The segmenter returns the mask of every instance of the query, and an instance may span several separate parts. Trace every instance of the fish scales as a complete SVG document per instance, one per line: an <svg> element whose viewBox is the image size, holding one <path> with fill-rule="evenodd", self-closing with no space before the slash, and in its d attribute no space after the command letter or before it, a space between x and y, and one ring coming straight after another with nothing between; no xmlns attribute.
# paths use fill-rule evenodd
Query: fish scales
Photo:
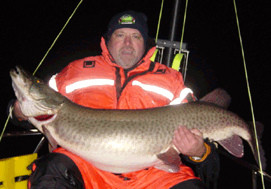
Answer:
<svg viewBox="0 0 271 189"><path fill-rule="evenodd" d="M80 135L85 142L85 149L90 147L96 149L95 144L99 147L101 143L107 144L111 141L121 141L127 144L133 143L138 145L130 145L131 149L126 149L128 153L142 151L138 144L144 142L148 148L146 152L154 154L161 151L161 147L157 149L157 146L164 146L161 144L170 144L175 129L180 125L186 125L189 129L198 128L204 135L204 137L212 139L216 133L215 128L219 123L221 127L243 123L245 128L245 123L238 116L229 116L227 111L217 106L208 104L203 102L198 102L173 106L169 106L158 108L130 111L132 110L115 110L111 111L97 110L92 110L88 108L84 108L68 102L62 108L65 113L61 110L57 113L65 116L56 118L53 124L57 134L66 138L66 142L71 142L72 144L73 139L72 135ZM122 151L125 149L117 148L116 151ZM76 122L69 122L70 119ZM69 118L65 120L64 117Z"/></svg>
<svg viewBox="0 0 271 189"><path fill-rule="evenodd" d="M121 173L134 171L153 166L159 167L165 160L159 158L160 154L167 153L173 148L172 141L174 134L174 130L180 125L184 125L189 129L196 128L203 133L204 138L220 142L230 153L232 148L229 144L222 141L229 139L237 139L233 136L237 136L238 150L232 153L242 157L242 141L238 139L239 136L248 141L256 158L255 143L252 139L253 134L248 124L241 118L237 115L225 109L213 104L199 101L178 105L147 109L133 110L107 110L93 109L77 105L55 91L21 68L17 66L17 71L11 69L10 73L13 83L13 87L23 113L29 117L29 121L45 134L51 143L55 142L64 148L85 159L102 170ZM51 119L44 121L39 121L34 117L49 114L55 115ZM169 171L172 171L171 167L175 165L169 165Z"/></svg>

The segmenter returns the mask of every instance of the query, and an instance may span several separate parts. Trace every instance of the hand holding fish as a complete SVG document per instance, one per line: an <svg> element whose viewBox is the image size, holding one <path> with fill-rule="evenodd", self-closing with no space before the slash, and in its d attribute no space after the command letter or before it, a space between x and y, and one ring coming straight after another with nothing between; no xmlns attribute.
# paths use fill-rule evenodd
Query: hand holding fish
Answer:
<svg viewBox="0 0 271 189"><path fill-rule="evenodd" d="M13 107L13 114L15 115L17 119L22 120L26 120L29 119L25 116L23 114L21 110L19 105L19 101L17 100L16 100Z"/></svg>
<svg viewBox="0 0 271 189"><path fill-rule="evenodd" d="M179 126L177 130L175 130L174 135L173 143L180 153L189 156L202 157L204 154L206 150L203 139L203 135L200 131L196 129L192 129L190 130L188 129L184 126Z"/></svg>

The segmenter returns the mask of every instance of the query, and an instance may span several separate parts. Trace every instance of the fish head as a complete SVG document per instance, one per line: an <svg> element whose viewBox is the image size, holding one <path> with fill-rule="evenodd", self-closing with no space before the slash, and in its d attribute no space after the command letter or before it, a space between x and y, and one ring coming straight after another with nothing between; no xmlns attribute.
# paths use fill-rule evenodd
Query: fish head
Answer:
<svg viewBox="0 0 271 189"><path fill-rule="evenodd" d="M56 114L65 100L65 98L61 95L49 87L48 85L19 66L16 66L16 70L14 69L10 70L10 74L12 81L12 86L14 90L16 96L19 102L21 110L24 115L28 117L34 117L42 115L49 115Z"/></svg>

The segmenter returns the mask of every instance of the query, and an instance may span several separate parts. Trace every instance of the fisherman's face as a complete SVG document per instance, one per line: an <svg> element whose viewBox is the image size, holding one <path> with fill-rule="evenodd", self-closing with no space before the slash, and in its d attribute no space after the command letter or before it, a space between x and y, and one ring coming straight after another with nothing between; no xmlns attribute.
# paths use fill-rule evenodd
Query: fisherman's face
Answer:
<svg viewBox="0 0 271 189"><path fill-rule="evenodd" d="M115 30L110 39L108 42L108 49L110 53L118 65L126 69L130 68L140 61L145 51L144 42L144 40L141 34L137 29L127 28L122 28Z"/></svg>

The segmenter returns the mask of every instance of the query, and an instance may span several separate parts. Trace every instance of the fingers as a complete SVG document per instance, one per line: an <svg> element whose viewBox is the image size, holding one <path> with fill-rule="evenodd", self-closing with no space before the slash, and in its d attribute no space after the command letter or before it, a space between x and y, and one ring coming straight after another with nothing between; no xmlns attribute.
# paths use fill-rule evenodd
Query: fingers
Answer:
<svg viewBox="0 0 271 189"><path fill-rule="evenodd" d="M191 131L184 126L179 126L178 129L175 130L174 134L173 143L181 153L186 153L189 149L191 145L192 144L196 143L197 140L194 134L190 132Z"/></svg>
<svg viewBox="0 0 271 189"><path fill-rule="evenodd" d="M190 132L198 136L203 137L203 134L197 129L191 129Z"/></svg>
<svg viewBox="0 0 271 189"><path fill-rule="evenodd" d="M191 131L184 126L179 126L177 130L175 132L175 136L178 141L182 141L182 142L187 144L194 141L195 140L196 140L195 134L198 135L202 134L196 129L192 129Z"/></svg>
<svg viewBox="0 0 271 189"><path fill-rule="evenodd" d="M27 120L27 117L23 115L23 114L20 108L18 100L16 100L14 104L13 112L15 116L19 119L23 120Z"/></svg>
<svg viewBox="0 0 271 189"><path fill-rule="evenodd" d="M184 126L179 126L178 129L176 129L174 133L174 137L172 141L174 146L178 149L179 152L185 155L191 156L198 155L198 154L201 155L204 151L205 145L204 147L203 136L202 138L203 134L197 129L192 129L190 130L188 129Z"/></svg>

